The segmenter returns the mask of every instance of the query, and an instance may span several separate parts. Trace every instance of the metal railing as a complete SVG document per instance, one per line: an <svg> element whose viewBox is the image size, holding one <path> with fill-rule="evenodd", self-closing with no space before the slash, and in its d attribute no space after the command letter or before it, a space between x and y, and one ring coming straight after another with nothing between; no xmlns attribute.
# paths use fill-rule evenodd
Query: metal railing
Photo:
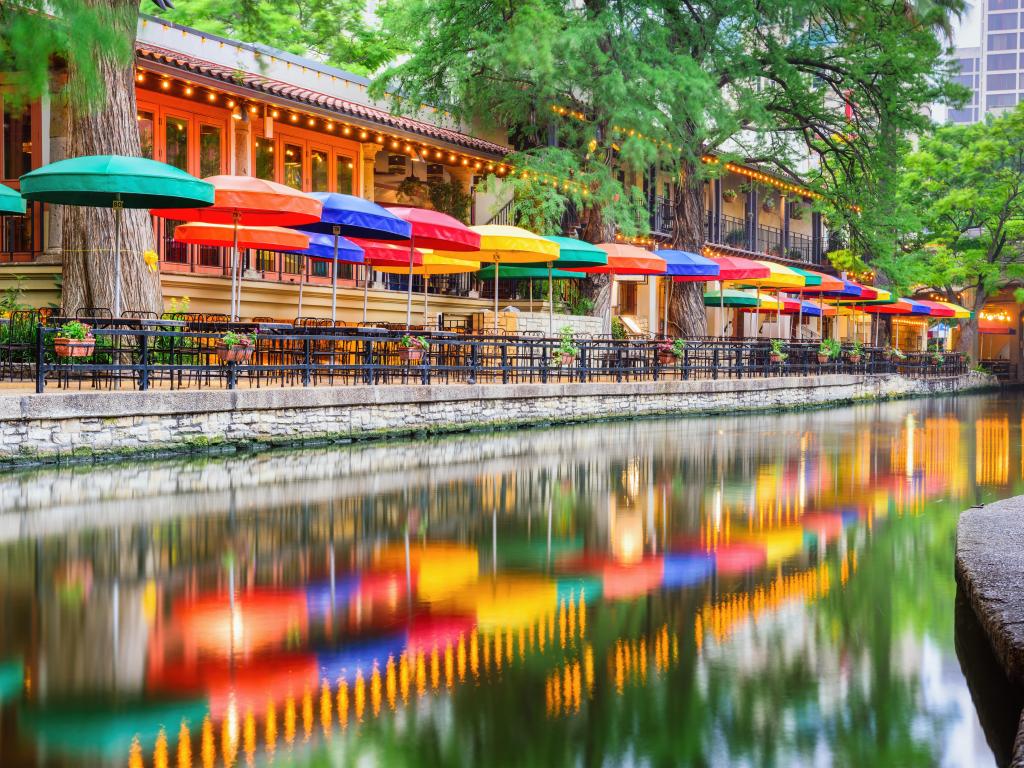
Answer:
<svg viewBox="0 0 1024 768"><path fill-rule="evenodd" d="M251 358L243 362L222 362L218 346L225 328L256 332L259 327L240 324L192 324L181 330L118 327L121 321L112 321L105 327L94 327L95 348L86 358L57 357L53 341L60 328L37 326L33 365L37 392L45 392L49 386L105 389L216 388L374 384L608 382L770 377L832 373L875 374L896 373L916 377L956 376L967 370L961 355L949 353L938 364L927 354L910 355L904 360L889 360L881 349L869 348L854 362L847 347L838 359L820 362L816 344L787 342L787 359L773 360L769 340L688 339L679 357L666 352L656 340L577 339L578 355L560 362L556 354L561 340L539 336L478 336L439 332L423 332L430 344L420 361L409 360L400 341L404 332L373 328L287 327L258 331Z"/></svg>

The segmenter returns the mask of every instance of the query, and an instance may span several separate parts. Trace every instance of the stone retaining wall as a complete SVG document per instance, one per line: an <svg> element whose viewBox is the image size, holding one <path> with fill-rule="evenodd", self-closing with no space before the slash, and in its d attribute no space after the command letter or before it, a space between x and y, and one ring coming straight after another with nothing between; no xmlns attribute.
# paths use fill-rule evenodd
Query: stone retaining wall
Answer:
<svg viewBox="0 0 1024 768"><path fill-rule="evenodd" d="M741 410L806 407L857 400L956 392L993 386L993 378L974 373L954 378L918 380L895 376L834 375L761 379L640 382L634 383L477 385L393 385L218 391L77 392L0 396L0 463L55 461L96 455L168 450L201 450L220 444L301 442L305 441L369 439L380 436L581 421L663 414L698 414Z"/></svg>

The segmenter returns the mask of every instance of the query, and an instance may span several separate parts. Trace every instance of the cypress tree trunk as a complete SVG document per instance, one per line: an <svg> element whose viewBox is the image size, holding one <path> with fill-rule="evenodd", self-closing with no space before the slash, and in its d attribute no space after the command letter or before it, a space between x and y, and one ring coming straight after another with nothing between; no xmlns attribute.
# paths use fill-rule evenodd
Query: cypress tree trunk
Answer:
<svg viewBox="0 0 1024 768"><path fill-rule="evenodd" d="M105 103L98 106L81 106L86 100L75 96L84 92L85 87L74 67L69 69L69 93L67 157L106 154L141 156L140 139L137 125L133 57L126 63L98 55L97 64L107 90ZM63 310L68 315L83 307L113 307L115 264L114 259L114 213L109 209L63 206L62 248L63 252ZM153 225L147 211L125 209L121 218L122 310L140 310L161 313L163 308L161 288L158 274L150 272L143 260L143 251L156 249ZM83 0L92 5L106 5L112 10L115 24L134 49L138 3L131 0Z"/></svg>
<svg viewBox="0 0 1024 768"><path fill-rule="evenodd" d="M686 163L681 170L680 175L674 186L674 198L672 207L673 223L671 248L700 254L706 239L706 219L703 183L698 177L692 164ZM673 324L684 337L707 336L707 318L703 300L703 283L679 283L672 281L670 285L669 318L670 328Z"/></svg>
<svg viewBox="0 0 1024 768"><path fill-rule="evenodd" d="M581 281L581 292L593 302L592 316L605 318L605 325L609 328L611 307L611 280L609 275L589 275L585 280ZM595 207L584 209L581 219L581 233L580 238L584 241L592 243L602 243L611 242L614 237L614 230L604 222L599 209Z"/></svg>

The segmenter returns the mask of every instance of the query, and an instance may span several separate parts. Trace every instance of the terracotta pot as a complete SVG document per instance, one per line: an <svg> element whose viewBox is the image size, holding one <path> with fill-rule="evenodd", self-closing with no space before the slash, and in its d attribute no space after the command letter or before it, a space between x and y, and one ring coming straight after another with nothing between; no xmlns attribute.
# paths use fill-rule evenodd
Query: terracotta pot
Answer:
<svg viewBox="0 0 1024 768"><path fill-rule="evenodd" d="M399 358L404 362L417 363L422 360L424 350L419 347L403 347L399 349Z"/></svg>
<svg viewBox="0 0 1024 768"><path fill-rule="evenodd" d="M774 354L770 354L770 362L774 364L781 364L784 360L781 354L776 354L772 353Z"/></svg>
<svg viewBox="0 0 1024 768"><path fill-rule="evenodd" d="M255 349L253 346L245 347L237 346L230 348L222 344L217 344L216 351L219 359L224 362L245 362L250 359Z"/></svg>
<svg viewBox="0 0 1024 768"><path fill-rule="evenodd" d="M671 352L658 352L658 360L661 365L674 365L679 359Z"/></svg>
<svg viewBox="0 0 1024 768"><path fill-rule="evenodd" d="M54 350L56 355L60 357L72 357L76 358L92 356L95 346L95 339L91 339L77 340L64 337L54 337Z"/></svg>
<svg viewBox="0 0 1024 768"><path fill-rule="evenodd" d="M817 358L819 364L826 364L830 361L830 357L826 354L818 353Z"/></svg>
<svg viewBox="0 0 1024 768"><path fill-rule="evenodd" d="M861 360L861 355L857 355L851 354L848 358L850 363L855 364L859 363Z"/></svg>
<svg viewBox="0 0 1024 768"><path fill-rule="evenodd" d="M571 367L575 365L576 360L576 356L564 355L560 355L554 358L554 365L561 367Z"/></svg>

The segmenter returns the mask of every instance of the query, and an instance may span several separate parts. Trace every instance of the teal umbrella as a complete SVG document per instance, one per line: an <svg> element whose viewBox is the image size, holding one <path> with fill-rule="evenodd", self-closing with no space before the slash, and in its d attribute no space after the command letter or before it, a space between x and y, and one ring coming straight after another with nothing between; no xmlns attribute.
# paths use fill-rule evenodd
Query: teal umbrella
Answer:
<svg viewBox="0 0 1024 768"><path fill-rule="evenodd" d="M21 659L10 659L0 663L0 704L10 699L15 698L21 694L24 682L24 667Z"/></svg>
<svg viewBox="0 0 1024 768"><path fill-rule="evenodd" d="M578 279L586 277L584 273L561 270L552 270L550 262L546 267L512 266L502 268L500 274L501 278L516 279L547 279L549 283L549 306L551 302L551 279ZM480 270L476 273L479 279L489 281L496 277L497 271L493 264ZM530 289L531 311L533 295L531 283Z"/></svg>
<svg viewBox="0 0 1024 768"><path fill-rule="evenodd" d="M560 269L570 269L603 266L607 264L608 257L605 251L590 243L574 238L558 236L545 236L546 239L558 244L560 248L558 261ZM549 273L549 335L553 335L553 289L551 279L552 264L548 262L547 266Z"/></svg>
<svg viewBox="0 0 1024 768"><path fill-rule="evenodd" d="M0 184L0 215L24 215L26 212L26 206L25 201L20 194L6 185Z"/></svg>
<svg viewBox="0 0 1024 768"><path fill-rule="evenodd" d="M118 318L121 314L121 284L120 221L123 208L194 208L210 206L214 201L214 186L172 166L145 158L114 155L98 155L73 158L52 163L22 176L20 180L22 196L28 200L57 204L114 209L115 275L113 315Z"/></svg>

